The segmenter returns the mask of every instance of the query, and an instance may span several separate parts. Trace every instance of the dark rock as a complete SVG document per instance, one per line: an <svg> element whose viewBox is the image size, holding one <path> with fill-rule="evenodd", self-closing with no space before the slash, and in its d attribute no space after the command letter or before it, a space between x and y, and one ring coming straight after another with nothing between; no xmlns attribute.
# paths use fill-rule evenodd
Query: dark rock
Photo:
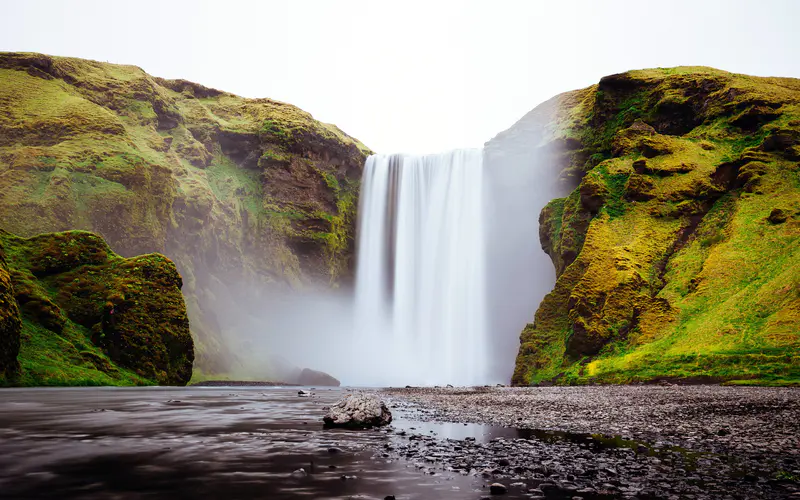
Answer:
<svg viewBox="0 0 800 500"><path fill-rule="evenodd" d="M768 171L768 166L764 163L760 161L751 161L739 168L736 181L738 185L742 186L745 192L755 192L761 183L762 178Z"/></svg>
<svg viewBox="0 0 800 500"><path fill-rule="evenodd" d="M593 213L597 213L603 205L608 194L608 190L604 182L596 176L592 175L586 175L579 186L580 202L583 208Z"/></svg>
<svg viewBox="0 0 800 500"><path fill-rule="evenodd" d="M786 222L790 214L788 211L780 208L774 208L771 212L767 218L768 221L773 224L778 224Z"/></svg>
<svg viewBox="0 0 800 500"><path fill-rule="evenodd" d="M500 483L492 483L490 486L490 493L494 495L499 495L507 493L507 487Z"/></svg>
<svg viewBox="0 0 800 500"><path fill-rule="evenodd" d="M636 201L646 201L656 197L653 193L655 186L653 180L646 176L635 173L630 175L625 185L625 195L626 199Z"/></svg>
<svg viewBox="0 0 800 500"><path fill-rule="evenodd" d="M306 368L300 373L297 382L299 385L310 386L325 386L340 387L340 381L327 373Z"/></svg>

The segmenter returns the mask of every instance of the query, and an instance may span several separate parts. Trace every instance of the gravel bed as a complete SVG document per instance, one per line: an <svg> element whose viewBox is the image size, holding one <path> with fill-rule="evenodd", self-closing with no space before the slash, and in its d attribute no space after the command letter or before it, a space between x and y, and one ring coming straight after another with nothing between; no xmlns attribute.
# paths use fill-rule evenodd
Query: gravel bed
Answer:
<svg viewBox="0 0 800 500"><path fill-rule="evenodd" d="M509 496L524 498L800 498L800 390L789 388L753 388L710 386L597 386L589 387L495 388L424 388L386 389L383 393L403 418L425 422L478 423L520 429L515 436L500 436L482 443L480 439L447 439L428 433L403 429L388 429L392 438L379 453L382 458L406 460L426 474L449 471L484 479L488 497L491 484L501 485Z"/></svg>

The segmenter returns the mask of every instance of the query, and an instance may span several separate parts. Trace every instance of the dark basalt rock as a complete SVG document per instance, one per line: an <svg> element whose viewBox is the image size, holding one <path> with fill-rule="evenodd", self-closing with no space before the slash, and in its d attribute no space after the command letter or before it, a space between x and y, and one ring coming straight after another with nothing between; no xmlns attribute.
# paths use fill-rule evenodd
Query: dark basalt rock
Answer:
<svg viewBox="0 0 800 500"><path fill-rule="evenodd" d="M490 493L494 495L501 495L507 493L508 490L506 486L500 483L494 483L490 485Z"/></svg>
<svg viewBox="0 0 800 500"><path fill-rule="evenodd" d="M771 212L767 218L768 221L773 224L780 224L786 222L790 215L788 211L781 208L774 208Z"/></svg>
<svg viewBox="0 0 800 500"><path fill-rule="evenodd" d="M304 368L300 374L297 381L298 385L311 386L321 386L340 387L340 381L334 377L324 372Z"/></svg>

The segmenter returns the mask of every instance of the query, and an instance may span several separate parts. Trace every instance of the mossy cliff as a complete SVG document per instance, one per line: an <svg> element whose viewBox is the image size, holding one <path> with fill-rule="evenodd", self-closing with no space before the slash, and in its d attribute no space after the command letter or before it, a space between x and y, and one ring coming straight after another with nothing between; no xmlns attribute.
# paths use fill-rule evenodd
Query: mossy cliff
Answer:
<svg viewBox="0 0 800 500"><path fill-rule="evenodd" d="M547 138L540 146L556 152L551 157L564 182L574 188L567 197L552 200L540 213L540 238L557 271L557 283L538 308L534 322L523 329L513 383L623 383L661 379L719 380L740 383L788 384L800 382L800 138L800 80L751 77L705 68L686 67L629 72L604 78L597 85L557 97L535 113L551 118ZM523 133L513 128L505 136Z"/></svg>
<svg viewBox="0 0 800 500"><path fill-rule="evenodd" d="M197 344L198 366L204 372L225 373L235 364L238 346L233 338L226 338L228 310L222 312L220 304L259 303L259 289L288 290L318 286L336 286L351 276L356 206L361 169L368 150L336 127L318 122L297 107L267 99L247 99L186 81L154 78L137 67L34 54L2 53L0 61L0 227L23 236L73 229L90 230L102 236L116 253L127 256L159 251L174 261L185 281L184 291Z"/></svg>
<svg viewBox="0 0 800 500"><path fill-rule="evenodd" d="M5 258L5 254L2 245L0 245L0 380L12 377L18 370L17 356L19 352L21 323L18 306L14 297L14 291L12 287L11 275Z"/></svg>
<svg viewBox="0 0 800 500"><path fill-rule="evenodd" d="M88 232L76 231L39 235L25 240L0 230L0 366L0 385L137 385L146 384L185 385L191 378L194 353L188 318L181 291L182 281L174 264L162 255L152 254L123 259L115 254L100 237Z"/></svg>

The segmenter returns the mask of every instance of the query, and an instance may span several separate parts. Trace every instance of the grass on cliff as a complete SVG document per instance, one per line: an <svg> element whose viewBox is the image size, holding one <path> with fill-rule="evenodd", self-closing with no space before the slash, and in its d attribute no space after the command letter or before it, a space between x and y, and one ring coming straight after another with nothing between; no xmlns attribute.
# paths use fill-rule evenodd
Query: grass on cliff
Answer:
<svg viewBox="0 0 800 500"><path fill-rule="evenodd" d="M583 181L579 200L601 198L602 205L588 226L567 210L546 209L549 251L557 267L583 233L576 260L561 272L554 290L543 300L534 323L524 330L514 380L518 383L625 383L663 379L718 381L734 384L800 385L800 172L798 166L800 127L800 80L748 77L705 68L675 68L631 72L614 78L628 80L607 95L593 87L594 105L581 101L562 114L569 123L556 130L565 136L584 139L584 157L598 158L581 165L589 171ZM634 160L644 171L636 174L639 184L632 184ZM768 145L773 136L779 137L778 147Z"/></svg>
<svg viewBox="0 0 800 500"><path fill-rule="evenodd" d="M278 276L288 259L300 262L291 279L299 283L323 269L305 269L290 241L293 235L282 230L253 239L244 233L266 231L275 225L263 220L294 210L289 206L298 204L293 191L278 190L262 170L284 169L289 175L281 184L301 182L309 152L347 156L339 160L360 162L371 151L335 126L317 121L308 113L292 105L268 99L247 99L187 82L155 79L136 67L32 54L2 54L4 69L0 69L0 102L6 105L0 124L6 133L0 141L0 163L9 167L0 180L0 219L7 230L24 235L81 228L99 232L113 246L127 255L164 250L168 245L168 234L179 227L196 237L211 231L219 238L218 224L231 229L229 247L242 249L266 238L281 248L272 262L270 254L258 255L251 264L268 266ZM338 206L331 210L311 199L299 210L311 218L313 211L325 211L334 221L325 238L317 238L327 264L324 276L334 284L348 265L350 246L340 225L354 225L354 204L348 201L358 190L336 188L346 180L334 178L334 184L326 177L341 175L318 159L311 159ZM33 60L48 72L30 69ZM265 164L250 156L261 151ZM184 205L188 208L183 214L172 213Z"/></svg>
<svg viewBox="0 0 800 500"><path fill-rule="evenodd" d="M102 351L92 344L90 333L84 328L71 322L67 323L61 333L57 334L25 318L21 338L21 346L18 358L21 370L20 378L14 381L14 385L21 386L127 386L154 385L152 381L139 376L129 370L115 366Z"/></svg>
<svg viewBox="0 0 800 500"><path fill-rule="evenodd" d="M785 164L773 172L774 177L768 180L770 194L734 193L719 201L706 216L691 242L669 262L664 278L666 285L659 295L672 303L677 312L675 320L666 328L641 333L637 340L612 348L609 352L588 363L584 375L610 381L625 382L663 377L684 378L709 377L741 383L781 384L800 383L800 232L797 220L774 224L766 220L774 207L791 207L800 212L800 193L795 168Z"/></svg>
<svg viewBox="0 0 800 500"><path fill-rule="evenodd" d="M180 278L172 264L162 256L148 255L125 259L114 254L102 239L91 233L76 231L39 235L25 240L0 230L0 246L4 250L22 320L21 346L18 358L20 372L17 379L4 381L14 385L148 385L156 382L177 384L188 381L191 373L192 350L185 310L180 292Z"/></svg>
<svg viewBox="0 0 800 500"><path fill-rule="evenodd" d="M299 288L322 281L336 286L351 270L359 169L370 149L333 125L322 123L296 106L268 99L248 99L185 81L154 78L137 67L26 53L0 53L0 188L0 228L25 236L80 228L98 233L122 256L167 252L187 278L184 291L191 306L200 360L229 360L234 358L214 332L213 293L200 289L213 278L235 282L245 278L261 285Z"/></svg>

